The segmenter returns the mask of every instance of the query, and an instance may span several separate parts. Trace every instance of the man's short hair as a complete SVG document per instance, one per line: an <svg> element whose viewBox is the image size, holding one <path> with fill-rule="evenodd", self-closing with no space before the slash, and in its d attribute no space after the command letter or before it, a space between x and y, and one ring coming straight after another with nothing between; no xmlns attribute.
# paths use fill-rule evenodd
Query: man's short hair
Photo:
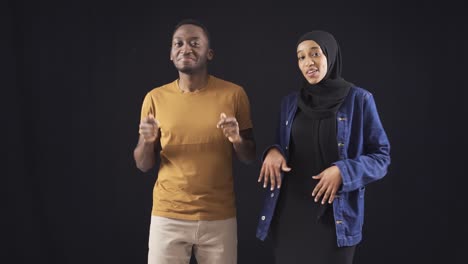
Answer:
<svg viewBox="0 0 468 264"><path fill-rule="evenodd" d="M177 24L174 29L173 34L177 31L177 29L184 25L194 25L199 27L202 29L206 36L208 41L208 46L211 47L211 40L209 32L207 28L204 24L197 20L193 19L184 19Z"/></svg>

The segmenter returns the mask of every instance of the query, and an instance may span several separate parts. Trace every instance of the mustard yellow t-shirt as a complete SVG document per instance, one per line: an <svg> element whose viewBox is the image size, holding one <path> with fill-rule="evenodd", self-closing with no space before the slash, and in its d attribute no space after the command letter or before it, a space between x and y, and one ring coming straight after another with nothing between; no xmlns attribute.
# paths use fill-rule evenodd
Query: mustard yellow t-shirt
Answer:
<svg viewBox="0 0 468 264"><path fill-rule="evenodd" d="M249 100L243 88L235 84L220 79L210 75L206 87L194 92L183 92L179 89L177 80L173 82L151 90L145 97L142 108L141 119L152 113L160 123L161 137L160 165L157 179L153 192L153 205L152 214L165 217L190 220L218 220L230 218L236 215L232 173L232 160L233 146L223 134L221 129L215 127L223 111L228 117L235 116L238 122L240 131L252 127Z"/></svg>

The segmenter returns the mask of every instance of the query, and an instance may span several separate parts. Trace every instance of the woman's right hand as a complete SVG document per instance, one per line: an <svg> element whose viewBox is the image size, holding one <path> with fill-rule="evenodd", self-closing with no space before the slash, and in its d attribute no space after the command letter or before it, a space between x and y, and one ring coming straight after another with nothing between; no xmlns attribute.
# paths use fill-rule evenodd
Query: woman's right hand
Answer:
<svg viewBox="0 0 468 264"><path fill-rule="evenodd" d="M287 166L284 156L281 153L277 148L273 147L268 152L263 162L259 177L258 182L264 181L263 187L266 188L269 181L271 185L271 190L274 190L275 186L280 189L281 183L281 171L288 172L292 169Z"/></svg>

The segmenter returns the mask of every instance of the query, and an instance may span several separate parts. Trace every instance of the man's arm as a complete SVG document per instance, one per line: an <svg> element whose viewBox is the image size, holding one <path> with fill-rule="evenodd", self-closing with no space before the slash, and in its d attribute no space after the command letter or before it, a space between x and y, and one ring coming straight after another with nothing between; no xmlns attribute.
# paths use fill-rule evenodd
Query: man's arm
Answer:
<svg viewBox="0 0 468 264"><path fill-rule="evenodd" d="M256 151L256 147L253 135L253 129L251 128L239 131L239 125L235 117L227 117L225 113L221 113L219 122L217 123L217 127L223 130L223 133L233 145L234 149L239 160L245 163L252 163L255 159Z"/></svg>
<svg viewBox="0 0 468 264"><path fill-rule="evenodd" d="M239 160L247 164L251 163L255 160L256 152L256 145L253 134L253 128L248 128L250 129L246 129L239 132L240 136L240 140L237 142L233 142L233 146L237 156Z"/></svg>
<svg viewBox="0 0 468 264"><path fill-rule="evenodd" d="M140 128L139 131L140 135L138 143L134 151L134 157L136 164L137 168L144 172L148 171L155 166L156 162L156 148L158 145L160 133L159 132L159 125L152 115L147 116L149 117L144 118L140 124Z"/></svg>

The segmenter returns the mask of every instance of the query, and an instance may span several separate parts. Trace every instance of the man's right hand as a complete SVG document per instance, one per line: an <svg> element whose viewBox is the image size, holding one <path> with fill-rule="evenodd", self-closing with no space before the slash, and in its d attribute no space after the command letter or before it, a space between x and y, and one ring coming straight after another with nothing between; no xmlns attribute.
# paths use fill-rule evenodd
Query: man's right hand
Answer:
<svg viewBox="0 0 468 264"><path fill-rule="evenodd" d="M155 117L151 114L144 118L143 118L139 126L139 134L143 136L144 142L144 143L148 144L150 143L154 143L159 136L159 122L154 118Z"/></svg>
<svg viewBox="0 0 468 264"><path fill-rule="evenodd" d="M292 169L288 167L285 159L277 148L271 148L268 152L265 158L261 168L260 175L258 179L258 182L264 181L263 187L266 188L269 181L271 185L271 190L274 190L275 186L280 189L281 183L281 171L289 172Z"/></svg>

